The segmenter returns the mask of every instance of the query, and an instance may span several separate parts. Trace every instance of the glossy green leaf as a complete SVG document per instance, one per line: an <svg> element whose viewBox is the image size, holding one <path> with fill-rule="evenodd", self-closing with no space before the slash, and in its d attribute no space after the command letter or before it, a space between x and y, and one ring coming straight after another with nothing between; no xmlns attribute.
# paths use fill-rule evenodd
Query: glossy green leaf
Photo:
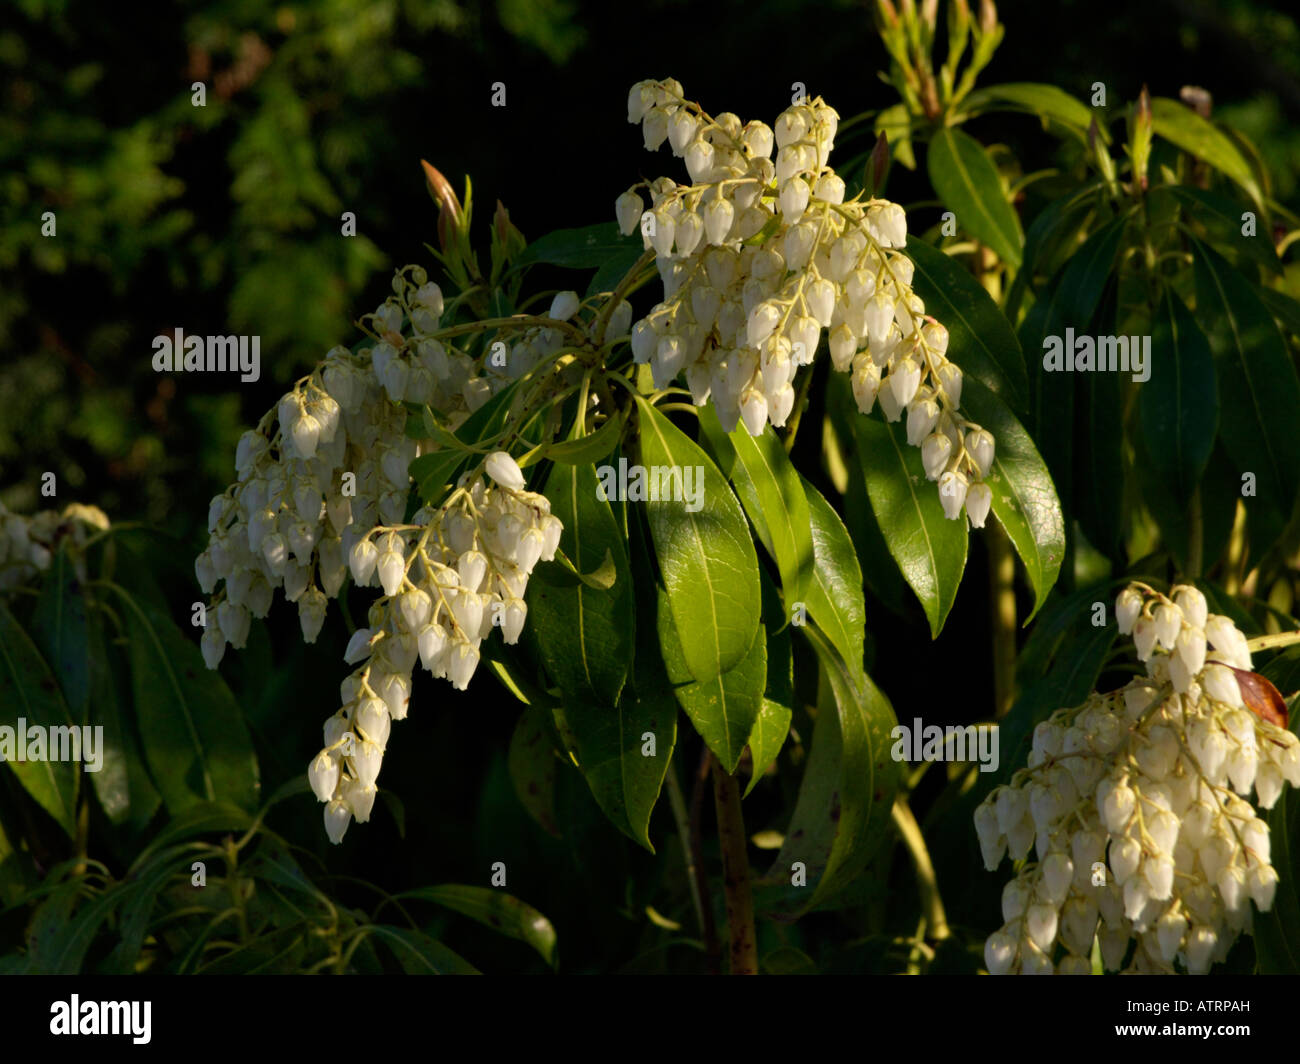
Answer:
<svg viewBox="0 0 1300 1064"><path fill-rule="evenodd" d="M793 714L792 709L765 697L749 739L753 768L752 776L744 791L746 797L763 777L768 767L775 761L788 736Z"/></svg>
<svg viewBox="0 0 1300 1064"><path fill-rule="evenodd" d="M1286 294L1270 288L1261 288L1257 291L1265 305L1286 333L1300 338L1300 301Z"/></svg>
<svg viewBox="0 0 1300 1064"><path fill-rule="evenodd" d="M630 681L624 685L616 706L567 695L554 720L561 736L576 756L580 769L598 805L613 824L639 844L654 853L648 833L649 822L669 767L676 740L677 704L667 683L656 628L656 594L649 551L637 524L632 526L634 584L636 589L636 641Z"/></svg>
<svg viewBox="0 0 1300 1064"><path fill-rule="evenodd" d="M925 304L926 310L947 328L949 335L947 358L959 366L967 379L978 379L1015 409L1024 410L1028 400L1028 381L1023 353L1012 327L987 292L968 271L943 252L917 240L909 240L905 252L915 265L912 287Z"/></svg>
<svg viewBox="0 0 1300 1064"><path fill-rule="evenodd" d="M938 635L953 604L965 566L968 540L965 517L950 521L945 517L936 485L926 480L918 448L907 446L903 424L892 424L861 416L852 421L861 471L865 478L868 495L883 536L893 558L924 609L933 637Z"/></svg>
<svg viewBox="0 0 1300 1064"><path fill-rule="evenodd" d="M516 723L508 751L508 768L516 794L527 812L549 834L556 837L560 835L555 816L555 796L557 761L550 733L552 729L550 708L540 704L528 704Z"/></svg>
<svg viewBox="0 0 1300 1064"><path fill-rule="evenodd" d="M996 167L982 146L966 133L954 128L945 128L936 132L930 143L927 161L928 177L946 209L955 212L958 227L988 245L1003 261L1014 267L1020 266L1023 238L1019 220L1004 191Z"/></svg>
<svg viewBox="0 0 1300 1064"><path fill-rule="evenodd" d="M1025 82L1021 83L1008 83L980 88L968 94L959 107L964 112L977 113L999 109L999 105L1006 105L1006 109L1024 112L1045 119L1053 120L1085 138L1093 116L1092 109L1060 88L1049 84ZM1098 123L1103 141L1109 143L1109 138L1104 123Z"/></svg>
<svg viewBox="0 0 1300 1064"><path fill-rule="evenodd" d="M791 824L774 865L765 879L781 886L776 907L790 911L807 911L832 897L856 878L886 836L899 779L897 767L890 754L890 732L897 722L888 700L861 669L850 669L815 624L801 628L811 643L822 666L822 690L813 741ZM807 887L791 886L792 868L800 862L806 869Z"/></svg>
<svg viewBox="0 0 1300 1064"><path fill-rule="evenodd" d="M1079 385L1076 374L1048 369L1044 362L1047 338L1053 338L1064 347L1067 327L1085 333L1107 288L1129 216L1123 215L1113 219L1094 231L1062 268L1021 325L1019 335L1030 371L1031 405L1030 430L1052 475L1059 496L1066 501L1072 499L1075 397Z"/></svg>
<svg viewBox="0 0 1300 1064"><path fill-rule="evenodd" d="M609 502L603 496L595 467L588 465L554 465L545 492L554 515L564 524L560 547L582 574L594 571L611 558L614 579L607 591L576 581L567 587L540 580L528 583L529 622L548 672L564 692L607 704L615 703L626 679L635 636L634 597L624 541Z"/></svg>
<svg viewBox="0 0 1300 1064"><path fill-rule="evenodd" d="M767 642L765 628L760 625L747 656L734 667L707 681L693 681L679 633L675 627L668 597L661 590L658 613L658 629L666 676L679 703L698 732L729 774L734 773L763 709L767 670Z"/></svg>
<svg viewBox="0 0 1300 1064"><path fill-rule="evenodd" d="M1153 324L1150 377L1140 388L1140 410L1146 450L1156 473L1168 479L1173 493L1184 506L1189 502L1213 451L1219 416L1214 364L1209 343L1190 311L1173 291L1167 288Z"/></svg>
<svg viewBox="0 0 1300 1064"><path fill-rule="evenodd" d="M799 482L799 476L780 441L769 425L759 437L751 437L743 425L739 425L729 434L724 431L710 403L700 413L701 430L718 460L720 469L729 477L760 541L777 562L784 599L788 605L801 599L814 565L813 547L809 530L808 506Z"/></svg>
<svg viewBox="0 0 1300 1064"><path fill-rule="evenodd" d="M438 504L458 474L474 457L466 449L494 436L501 429L516 394L518 380L505 387L470 415L454 433L461 446L454 449L439 449L415 458L409 465L408 472L418 487L421 500L430 505Z"/></svg>
<svg viewBox="0 0 1300 1064"><path fill-rule="evenodd" d="M31 633L34 641L59 681L73 721L79 724L86 721L90 691L90 667L87 639L87 604L84 589L75 572L68 543L64 542L55 553L44 579L32 618Z"/></svg>
<svg viewBox="0 0 1300 1064"><path fill-rule="evenodd" d="M758 626L761 604L757 556L742 509L719 470L703 451L662 414L637 397L641 465L648 469L675 470L680 474L690 466L702 497L699 510L691 510L686 499L661 498L645 501L645 511L676 628L681 637L687 668L697 681L706 682L737 666L750 651Z"/></svg>
<svg viewBox="0 0 1300 1064"><path fill-rule="evenodd" d="M987 480L993 495L992 512L1006 531L1024 566L1036 600L1025 624L1041 609L1057 578L1064 557L1066 541L1062 510L1049 471L1028 433L1004 404L978 381L969 379L963 387L963 406L971 417L995 437L994 463Z"/></svg>
<svg viewBox="0 0 1300 1064"><path fill-rule="evenodd" d="M553 462L574 465L590 464L609 455L619 445L626 423L624 416L620 414L609 418L596 430L580 437L551 444L545 449L545 457Z"/></svg>
<svg viewBox="0 0 1300 1064"><path fill-rule="evenodd" d="M119 584L112 584L128 637L134 701L146 758L153 781L169 811L176 814L199 802L226 801L246 809L255 807L259 793L258 767L252 743L240 708L219 674L206 668L197 647L148 597L136 595Z"/></svg>
<svg viewBox="0 0 1300 1064"><path fill-rule="evenodd" d="M105 641L102 618L96 614L89 617L87 629L90 664L91 692L88 720L91 726L103 728L100 771L88 772L88 778L105 813L113 824L127 824L136 831L147 825L162 801L149 776L128 708L121 706L115 670Z"/></svg>
<svg viewBox="0 0 1300 1064"><path fill-rule="evenodd" d="M0 726L6 729L0 740L0 754L28 794L49 813L71 839L75 834L75 813L81 764L68 757L52 757L52 748L57 744L59 754L73 751L73 730L75 726L61 691L37 647L7 607L0 602ZM80 750L81 732L77 730L75 749Z"/></svg>
<svg viewBox="0 0 1300 1064"><path fill-rule="evenodd" d="M1233 141L1210 122L1177 100L1156 97L1151 99L1151 111L1154 132L1183 150L1199 158L1224 174L1243 188L1257 205L1263 205L1263 196L1247 161Z"/></svg>
<svg viewBox="0 0 1300 1064"><path fill-rule="evenodd" d="M366 929L370 936L383 943L397 959L405 973L413 975L473 975L480 974L470 963L440 942L420 931L387 925L371 925Z"/></svg>
<svg viewBox="0 0 1300 1064"><path fill-rule="evenodd" d="M1172 197L1183 209L1188 217L1200 225L1219 250L1253 262L1274 274L1281 274L1283 269L1267 227L1258 225L1253 236L1243 235L1243 208L1237 203L1225 197L1209 191L1186 185L1159 185L1151 191L1153 196L1162 194Z"/></svg>
<svg viewBox="0 0 1300 1064"><path fill-rule="evenodd" d="M446 884L405 891L398 898L427 901L467 916L508 937L524 942L535 950L549 966L555 967L556 959L556 932L550 921L539 911L514 897L492 888L453 884Z"/></svg>
<svg viewBox="0 0 1300 1064"><path fill-rule="evenodd" d="M811 483L801 477L802 486L807 498L816 563L813 576L808 586L808 612L849 666L860 667L863 660L865 620L865 604L862 573L855 549L844 524L829 503Z"/></svg>
<svg viewBox="0 0 1300 1064"><path fill-rule="evenodd" d="M1215 252L1200 242L1193 243L1197 299L1196 321L1207 335L1214 357L1222 408L1232 414L1221 418L1219 430L1230 458L1238 465L1240 473L1254 473L1256 478L1256 497L1244 500L1251 514L1258 507L1273 514L1281 523L1290 517L1300 480L1300 381L1280 331L1252 285ZM1253 548L1263 550L1267 544L1255 541Z"/></svg>
<svg viewBox="0 0 1300 1064"><path fill-rule="evenodd" d="M630 255L634 262L644 251L640 234L625 238L615 222L606 222L578 228L555 230L532 242L517 258L516 264L545 263L576 269L600 267L613 258Z"/></svg>

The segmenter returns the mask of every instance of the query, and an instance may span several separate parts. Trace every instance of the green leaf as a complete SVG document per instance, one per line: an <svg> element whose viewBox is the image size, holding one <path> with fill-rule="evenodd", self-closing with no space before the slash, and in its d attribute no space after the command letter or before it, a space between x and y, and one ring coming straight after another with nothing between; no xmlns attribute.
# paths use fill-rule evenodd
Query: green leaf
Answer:
<svg viewBox="0 0 1300 1064"><path fill-rule="evenodd" d="M1295 430L1300 421L1300 382L1282 336L1254 286L1205 244L1193 241L1197 300L1196 319L1207 335L1214 357L1222 408L1233 416L1220 418L1219 430L1229 456L1243 472L1256 474L1256 498L1245 500L1249 510L1258 507L1283 524L1290 516L1300 482L1300 435ZM1266 543L1254 542L1255 549L1264 550Z"/></svg>
<svg viewBox="0 0 1300 1064"><path fill-rule="evenodd" d="M1015 409L1024 410L1028 400L1028 381L1024 357L1012 327L984 288L963 268L948 255L917 240L909 240L904 251L914 264L913 288L931 314L947 328L949 335L947 357L960 367L967 379L978 379Z"/></svg>
<svg viewBox="0 0 1300 1064"><path fill-rule="evenodd" d="M1300 338L1300 301L1284 293L1265 287L1258 290L1259 295L1268 309L1286 333Z"/></svg>
<svg viewBox="0 0 1300 1064"><path fill-rule="evenodd" d="M1196 319L1171 288L1167 288L1153 324L1150 378L1140 389L1140 410L1146 450L1155 472L1168 479L1175 498L1186 507L1208 463L1214 444L1218 421L1218 404L1214 364L1208 340L1197 325Z"/></svg>
<svg viewBox="0 0 1300 1064"><path fill-rule="evenodd" d="M807 498L816 565L808 588L808 609L812 617L849 666L860 667L864 656L865 606L862 573L855 549L844 524L829 503L811 483L801 477L802 486Z"/></svg>
<svg viewBox="0 0 1300 1064"><path fill-rule="evenodd" d="M912 143L911 116L905 103L899 103L884 109L875 117L874 132L877 136L883 132L890 147L892 157L909 170L915 170L916 165Z"/></svg>
<svg viewBox="0 0 1300 1064"><path fill-rule="evenodd" d="M12 750L0 750L20 783L32 798L46 810L71 838L75 836L75 817L80 765L69 758L52 759L51 749L57 741L61 752L71 749L73 722L61 691L44 659L28 635L6 606L0 603L0 726L12 729ZM25 760L27 752L40 753L40 759ZM33 748L33 738L40 738L39 750ZM28 734L28 728L43 730Z"/></svg>
<svg viewBox="0 0 1300 1064"><path fill-rule="evenodd" d="M726 443L734 460L726 463L728 474L761 542L777 563L781 578L782 593L787 606L801 599L814 565L813 547L809 527L808 505L796 471L774 431L767 424L759 437L751 437L743 425L739 425L729 434L725 433L711 403L700 411L701 430L714 446L715 454Z"/></svg>
<svg viewBox="0 0 1300 1064"><path fill-rule="evenodd" d="M1066 500L1072 499L1074 400L1077 382L1073 373L1046 369L1044 341L1051 336L1064 346L1066 328L1086 331L1105 293L1129 216L1122 214L1097 229L1065 264L1023 321L1018 335L1030 367L1031 407L1030 429L1051 472L1059 496Z"/></svg>
<svg viewBox="0 0 1300 1064"><path fill-rule="evenodd" d="M696 729L728 773L734 773L763 708L767 672L766 631L760 624L747 656L733 668L703 682L693 681L679 633L675 628L668 595L659 591L658 630L667 679L678 701Z"/></svg>
<svg viewBox="0 0 1300 1064"><path fill-rule="evenodd" d="M115 824L127 824L135 831L146 826L162 802L148 775L139 741L134 732L132 722L119 701L117 678L104 638L102 621L97 613L89 616L87 630L90 662L91 694L89 709L89 725L103 728L100 770L87 773L99 801L110 821Z"/></svg>
<svg viewBox="0 0 1300 1064"><path fill-rule="evenodd" d="M644 249L639 234L628 237L622 236L615 222L606 222L579 228L555 230L532 242L516 260L516 264L545 263L576 269L600 267L614 259L630 257L629 267L640 257Z"/></svg>
<svg viewBox="0 0 1300 1064"><path fill-rule="evenodd" d="M945 517L936 486L926 480L918 448L907 446L903 426L860 416L852 421L859 460L871 505L890 553L924 609L933 637L938 635L953 604L964 569L967 552L967 529L964 517L950 521Z"/></svg>
<svg viewBox="0 0 1300 1064"><path fill-rule="evenodd" d="M579 767L595 799L612 823L636 842L654 853L648 834L649 821L665 776L676 736L676 706L667 691L627 685L615 708L576 696L566 696L563 705L564 720L576 749ZM655 756L643 756L644 734L654 734Z"/></svg>
<svg viewBox="0 0 1300 1064"><path fill-rule="evenodd" d="M757 556L743 512L721 473L704 452L661 413L637 396L641 463L648 471L672 469L684 476L685 467L692 467L702 499L698 510L688 509L688 499L647 499L645 511L676 628L681 637L687 666L695 679L704 683L736 667L749 652L757 630L761 606Z"/></svg>
<svg viewBox="0 0 1300 1064"><path fill-rule="evenodd" d="M1076 421L1080 438L1088 444L1075 450L1075 516L1092 545L1116 563L1122 563L1124 460L1123 400L1119 375L1111 372L1084 372ZM1114 335L1114 312L1098 315L1095 332L1100 335Z"/></svg>
<svg viewBox="0 0 1300 1064"><path fill-rule="evenodd" d="M74 570L67 541L59 545L45 576L32 618L31 626L33 639L58 678L73 721L79 724L86 721L90 691L90 672L87 639L87 608L84 590Z"/></svg>
<svg viewBox="0 0 1300 1064"><path fill-rule="evenodd" d="M1173 198L1183 209L1188 217L1200 224L1218 248L1254 262L1274 274L1280 275L1283 269L1267 227L1257 229L1254 236L1243 235L1242 207L1230 199L1196 187L1181 185L1158 185L1152 191L1152 195L1164 194Z"/></svg>
<svg viewBox="0 0 1300 1064"><path fill-rule="evenodd" d="M1210 122L1177 100L1156 97L1151 99L1151 110L1154 133L1183 150L1199 158L1224 174L1243 188L1257 206L1263 206L1264 198L1247 161L1233 142Z"/></svg>
<svg viewBox="0 0 1300 1064"><path fill-rule="evenodd" d="M549 920L537 910L514 897L492 888L453 884L445 884L406 891L396 897L428 901L471 918L508 937L524 942L536 951L549 966L554 967L556 963L556 932Z"/></svg>
<svg viewBox="0 0 1300 1064"><path fill-rule="evenodd" d="M553 728L550 708L540 704L528 704L520 716L512 735L508 755L508 768L517 796L527 812L550 836L559 837L555 813L555 795L557 763L550 733Z"/></svg>
<svg viewBox="0 0 1300 1064"><path fill-rule="evenodd" d="M597 430L575 439L557 442L547 446L544 457L556 463L579 465L589 464L607 456L619 445L626 422L622 413L607 419Z"/></svg>
<svg viewBox="0 0 1300 1064"><path fill-rule="evenodd" d="M889 702L862 670L848 667L815 624L802 627L821 663L823 680L811 755L808 760L791 824L779 854L765 880L781 886L776 907L801 913L823 903L855 879L886 836L898 783L898 769L890 754L890 733L897 721ZM795 861L805 864L808 885L816 884L814 891L789 885Z"/></svg>
<svg viewBox="0 0 1300 1064"><path fill-rule="evenodd" d="M753 767L752 776L744 792L746 798L763 776L767 769L776 759L788 736L793 714L791 708L764 697L749 740Z"/></svg>
<svg viewBox="0 0 1300 1064"><path fill-rule="evenodd" d="M219 674L206 668L198 649L153 602L115 583L110 586L120 599L122 618L128 637L134 701L145 755L151 776L169 811L174 815L199 802L224 801L246 809L255 808L260 789L256 756L241 710Z"/></svg>
<svg viewBox="0 0 1300 1064"><path fill-rule="evenodd" d="M581 581L564 587L544 581L531 581L527 591L530 621L542 660L551 676L564 692L612 705L616 701L626 679L635 636L634 598L624 540L608 500L603 496L595 467L588 465L553 465L545 490L553 513L564 525L560 546L580 572L596 571L608 559L612 559L613 584L603 591Z"/></svg>
<svg viewBox="0 0 1300 1064"><path fill-rule="evenodd" d="M1068 128L1085 139L1092 120L1093 111L1081 101L1056 86L1040 83L1007 83L976 89L965 98L960 106L960 111L976 113L998 109L999 104L1009 105L1008 109L1031 114L1044 119L1051 119ZM1104 124L1099 123L1099 130L1104 143L1110 141Z"/></svg>
<svg viewBox="0 0 1300 1064"><path fill-rule="evenodd" d="M467 961L443 944L420 931L387 925L371 925L366 929L370 935L380 941L391 951L407 974L418 975L474 975L481 974Z"/></svg>
<svg viewBox="0 0 1300 1064"><path fill-rule="evenodd" d="M1003 261L1014 267L1020 267L1023 237L1018 217L1008 201L995 166L981 145L967 134L958 129L946 128L937 131L930 142L927 164L929 177L945 208L954 212L961 228L990 247Z"/></svg>
<svg viewBox="0 0 1300 1064"><path fill-rule="evenodd" d="M1000 399L975 380L967 380L963 389L963 405L972 418L995 437L995 457L987 482L992 491L992 512L1006 531L1024 565L1036 600L1025 624L1041 609L1057 578L1064 557L1066 541L1062 510L1049 472L1029 434Z"/></svg>

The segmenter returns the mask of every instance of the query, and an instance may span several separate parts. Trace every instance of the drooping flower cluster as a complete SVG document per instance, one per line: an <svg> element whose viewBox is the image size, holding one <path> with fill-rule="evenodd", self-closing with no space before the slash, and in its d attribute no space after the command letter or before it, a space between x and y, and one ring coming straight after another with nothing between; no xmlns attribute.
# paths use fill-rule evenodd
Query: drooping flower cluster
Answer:
<svg viewBox="0 0 1300 1064"><path fill-rule="evenodd" d="M29 517L11 512L0 502L0 591L9 590L22 585L33 577L49 568L54 553L65 536L77 548L82 547L90 537L111 527L107 515L97 507L74 503L68 505L61 512L53 509L40 511ZM73 561L82 580L86 578L83 561L79 557Z"/></svg>
<svg viewBox="0 0 1300 1064"><path fill-rule="evenodd" d="M236 457L238 481L212 502L209 513L210 542L194 565L199 584L212 598L200 647L209 669L218 666L227 645L244 647L253 617L266 617L276 589L297 606L304 640L314 642L323 626L328 600L338 595L349 569L359 586L379 585L385 594L371 609L369 627L355 634L345 656L350 664L370 659L342 684L342 708L326 725L324 757L314 760L309 776L325 807L326 831L338 843L351 818L367 821L391 720L404 718L415 661L464 690L476 668L480 642L494 624L514 643L524 623L524 594L529 573L538 560L553 558L562 528L543 497L524 491L524 475L506 451L495 452L468 473L440 507L420 509L410 524L404 523L411 481L407 466L416 456L438 450L436 441L410 439L405 402L428 404L446 429L454 429L491 397L559 348L554 329L530 329L514 347L514 359L496 357L507 345L492 344L475 358L438 336L443 296L417 266L397 272L393 296L364 320L376 342L354 353L337 347L239 442ZM561 292L552 311L578 311L577 295ZM627 327L631 309L610 314L610 327Z"/></svg>
<svg viewBox="0 0 1300 1064"><path fill-rule="evenodd" d="M926 476L938 482L945 515L955 520L965 508L974 527L983 527L993 497L985 479L994 457L994 437L959 412L963 373L945 357L949 335L912 290L913 264L901 251L907 239L903 208L882 199L845 199L845 183L828 164L839 116L819 98L787 108L772 127L728 113L713 118L685 98L678 81L640 81L628 96L628 120L642 125L646 149L654 151L667 139L674 154L684 159L692 183L680 186L666 176L649 183L650 210L635 186L617 199L616 214L625 235L640 227L647 248L654 247L665 299L632 328L635 361L650 365L658 388L682 374L697 406L711 400L728 432L740 421L753 436L767 424L783 426L795 407L793 381L800 366L811 364L824 329L834 369L850 374L857 406L868 414L878 400L888 421L907 419L908 442L921 448Z"/></svg>
<svg viewBox="0 0 1300 1064"><path fill-rule="evenodd" d="M497 626L507 644L517 642L526 618L525 589L536 562L554 558L562 528L545 497L524 490L524 478L515 461L503 452L494 452L485 463L490 485L480 478L458 490L443 506L418 510L411 525L372 530L353 545L348 563L358 586L380 585L384 594L370 609L369 626L354 632L345 656L348 663L363 663L342 682L340 696L344 706L324 724L324 747L309 768L309 777L317 798L326 803L325 822L331 841L339 842L352 818L364 824L369 817L392 721L406 718L413 670L417 660L435 677L447 677L458 690L465 690L478 664L480 642Z"/></svg>
<svg viewBox="0 0 1300 1064"><path fill-rule="evenodd" d="M1286 782L1300 785L1300 743L1294 734L1252 712L1242 694L1256 683L1245 638L1227 617L1209 614L1204 596L1192 586L1174 587L1171 598L1136 583L1120 593L1116 608L1121 633L1131 634L1148 673L1114 692L1092 695L1084 705L1059 711L1036 727L1028 767L990 794L974 816L986 868L993 871L1007 853L1014 860L1031 858L1002 892L1003 926L986 941L985 961L993 974L1088 974L1095 936L1106 969L1145 973L1202 972L1225 957L1240 933L1251 929L1251 901L1263 912L1271 906L1279 875L1270 863L1269 828L1246 797L1254 787L1258 807L1271 809Z"/></svg>

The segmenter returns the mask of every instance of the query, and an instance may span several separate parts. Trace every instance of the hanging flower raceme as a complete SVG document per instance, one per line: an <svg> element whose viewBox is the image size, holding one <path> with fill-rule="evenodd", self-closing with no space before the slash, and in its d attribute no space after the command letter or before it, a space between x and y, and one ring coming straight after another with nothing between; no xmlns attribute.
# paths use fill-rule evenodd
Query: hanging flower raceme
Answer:
<svg viewBox="0 0 1300 1064"><path fill-rule="evenodd" d="M1106 969L1145 973L1204 972L1225 958L1240 933L1251 929L1251 902L1263 912L1271 906L1279 876L1270 862L1269 828L1247 798L1253 787L1258 807L1269 810L1282 794L1283 783L1300 784L1300 743L1294 734L1252 711L1247 700L1264 681L1253 673L1245 638L1227 617L1209 614L1204 596L1192 586L1174 587L1171 598L1135 583L1119 594L1116 612L1121 633L1131 635L1148 674L1109 694L1094 694L1083 706L1058 711L1036 728L1027 767L989 795L974 816L986 868L993 871L1007 854L1015 861L1031 858L1002 892L1003 927L987 939L984 956L990 973L1087 974L1095 936Z"/></svg>
<svg viewBox="0 0 1300 1064"><path fill-rule="evenodd" d="M665 299L632 328L635 361L649 364L660 389L682 374L697 406L711 400L728 432L740 421L755 436L768 424L783 426L795 407L794 379L799 367L812 362L824 330L834 368L849 375L859 410L868 414L877 401L891 423L906 417L908 442L921 448L926 476L938 483L945 514L955 520L965 509L975 527L983 527L993 497L985 482L994 458L994 437L960 413L962 372L945 357L949 335L912 290L913 264L901 251L907 239L903 208L882 199L845 198L845 183L828 164L839 116L819 98L788 108L772 127L725 112L714 119L684 97L678 81L635 84L628 99L628 121L641 124L648 151L668 141L674 154L684 159L691 183L683 186L664 176L648 184L649 211L636 185L617 200L616 215L625 235L640 227L647 248L654 247Z"/></svg>
<svg viewBox="0 0 1300 1064"><path fill-rule="evenodd" d="M304 640L314 642L323 626L329 599L337 596L350 569L356 585L381 587L384 595L371 607L368 627L355 633L344 656L349 664L365 663L341 684L342 707L325 725L325 747L308 769L313 789L325 806L325 826L331 840L338 843L351 820L367 821L392 720L405 718L415 662L464 691L478 663L480 643L495 625L512 644L525 624L525 585L536 562L553 559L562 529L544 497L528 492L519 465L503 450L485 457L438 508L424 507L405 525L412 458L438 449L436 441L408 439L406 402L427 404L451 430L489 399L561 346L554 329L531 327L514 347L514 358L496 358L496 345L475 358L437 337L443 297L417 266L397 272L393 296L366 319L376 343L354 353L337 347L239 442L236 458L238 482L212 501L209 516L210 542L194 566L199 583L213 597L200 647L209 669L218 666L227 645L244 647L253 617L266 617L277 589L297 605ZM612 308L609 325L626 330L631 311ZM561 292L558 310L576 313L577 295Z"/></svg>

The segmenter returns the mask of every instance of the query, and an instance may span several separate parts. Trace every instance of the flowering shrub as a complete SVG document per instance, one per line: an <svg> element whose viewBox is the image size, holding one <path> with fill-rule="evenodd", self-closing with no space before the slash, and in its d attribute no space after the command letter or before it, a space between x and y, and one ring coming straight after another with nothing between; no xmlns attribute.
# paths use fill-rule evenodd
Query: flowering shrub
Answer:
<svg viewBox="0 0 1300 1064"><path fill-rule="evenodd" d="M592 889L569 910L669 970L1054 973L1284 971L1300 946L1292 851L1300 756L1286 697L1300 687L1300 621L1296 616L1300 298L1281 261L1295 236L1244 136L1218 129L1203 91L1088 105L1051 85L976 85L1003 36L993 4L949 3L945 56L936 54L937 4L873 6L898 102L848 118L800 89L772 123L707 111L673 78L633 84L626 113L651 154L666 147L681 166L609 194L613 218L525 240L502 205L476 229L470 181L461 196L431 163L423 171L438 213L431 263L397 269L390 294L231 446L235 481L213 499L192 574L169 571L177 544L85 505L0 518L0 703L12 706L0 729L16 800L0 794L0 900L30 921L0 971L472 971L443 941L445 919L415 920L408 908L425 903L523 942L550 968L565 927L506 892L574 861ZM383 899L358 904L338 868L370 847L435 853L464 827L436 787L447 765L468 761L467 734L487 751L475 861L460 884L365 884ZM1018 155L974 138L989 113L1036 114L1051 145L1052 171L1023 173ZM28 726L103 761L6 753ZM936 693L957 684L960 725L933 721ZM691 963L664 960L673 933L694 949ZM195 903L194 858L219 889ZM705 793L711 784L718 833L706 844ZM485 738L508 716L509 744Z"/></svg>

